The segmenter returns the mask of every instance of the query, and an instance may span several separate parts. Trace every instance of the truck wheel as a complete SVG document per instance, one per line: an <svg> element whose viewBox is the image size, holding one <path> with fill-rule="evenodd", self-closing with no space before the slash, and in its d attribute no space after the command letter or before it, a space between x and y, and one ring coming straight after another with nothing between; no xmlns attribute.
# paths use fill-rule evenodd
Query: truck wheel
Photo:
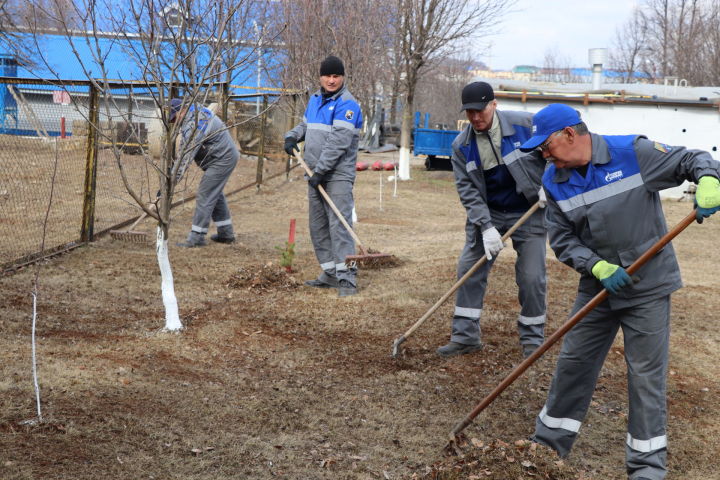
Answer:
<svg viewBox="0 0 720 480"><path fill-rule="evenodd" d="M433 155L431 155L427 157L424 164L427 171L433 170L434 168L433 161L435 160L435 156Z"/></svg>

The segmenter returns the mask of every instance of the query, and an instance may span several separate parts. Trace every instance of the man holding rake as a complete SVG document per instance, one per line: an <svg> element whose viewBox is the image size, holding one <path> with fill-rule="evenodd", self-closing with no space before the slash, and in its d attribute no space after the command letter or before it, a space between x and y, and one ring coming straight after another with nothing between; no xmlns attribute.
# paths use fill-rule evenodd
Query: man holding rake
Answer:
<svg viewBox="0 0 720 480"><path fill-rule="evenodd" d="M496 110L497 104L492 87L484 82L472 82L462 90L462 107L470 123L454 140L452 162L457 190L461 201L467 212L466 229L466 242L458 263L458 279L464 276L482 257L488 260L457 289L450 342L436 350L441 357L451 357L480 350L480 323L488 276L495 259L504 246L502 236L538 201L544 207L544 196L540 181L546 163L535 155L519 161L523 155L517 148L531 136L530 130L532 114L525 112L508 112ZM543 342L546 313L546 274L545 270L546 234L542 210L537 210L510 237L517 254L515 269L521 308L517 324L523 354L526 358Z"/></svg>

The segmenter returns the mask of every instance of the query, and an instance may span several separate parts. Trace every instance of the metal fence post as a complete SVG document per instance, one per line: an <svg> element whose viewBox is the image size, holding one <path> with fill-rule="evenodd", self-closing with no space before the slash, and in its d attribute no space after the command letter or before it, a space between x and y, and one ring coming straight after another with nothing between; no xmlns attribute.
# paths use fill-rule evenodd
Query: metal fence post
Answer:
<svg viewBox="0 0 720 480"><path fill-rule="evenodd" d="M259 192L263 179L264 157L265 138L266 122L267 118L268 98L268 94L263 94L263 101L261 118L260 143L257 163L256 182L257 189Z"/></svg>
<svg viewBox="0 0 720 480"><path fill-rule="evenodd" d="M297 94L292 94L291 110L288 119L286 131L290 131L295 125L295 119L297 104ZM292 157L288 155L286 159L286 180L289 179L289 175L291 168Z"/></svg>
<svg viewBox="0 0 720 480"><path fill-rule="evenodd" d="M88 131L86 149L86 160L82 224L80 236L81 241L86 243L93 240L94 228L95 199L96 187L98 144L99 114L99 93L95 86L90 84L90 93L88 119Z"/></svg>
<svg viewBox="0 0 720 480"><path fill-rule="evenodd" d="M221 84L221 96L220 100L221 104L221 118L227 125L228 121L228 113L229 95L228 97L229 91L229 82L225 82Z"/></svg>

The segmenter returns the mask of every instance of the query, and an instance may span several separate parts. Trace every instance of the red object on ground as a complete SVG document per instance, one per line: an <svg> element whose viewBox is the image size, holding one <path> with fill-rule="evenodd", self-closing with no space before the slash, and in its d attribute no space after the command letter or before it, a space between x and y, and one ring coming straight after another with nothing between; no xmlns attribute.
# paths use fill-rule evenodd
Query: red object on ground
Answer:
<svg viewBox="0 0 720 480"><path fill-rule="evenodd" d="M61 138L64 139L66 138L66 127L65 118L63 115L60 120L60 124Z"/></svg>
<svg viewBox="0 0 720 480"><path fill-rule="evenodd" d="M386 162L383 166L384 170L389 171L393 171L395 167L395 164L391 162Z"/></svg>
<svg viewBox="0 0 720 480"><path fill-rule="evenodd" d="M294 243L295 239L296 221L294 218L290 220L290 228L289 232L288 243L290 244Z"/></svg>
<svg viewBox="0 0 720 480"><path fill-rule="evenodd" d="M378 171L383 169L382 163L380 161L376 161L371 165L371 169L375 171Z"/></svg>
<svg viewBox="0 0 720 480"><path fill-rule="evenodd" d="M365 162L357 162L356 165L356 171L364 171L368 169L369 165Z"/></svg>
<svg viewBox="0 0 720 480"><path fill-rule="evenodd" d="M289 231L288 244L287 249L291 249L295 241L296 221L294 218L290 220L290 227ZM285 268L286 272L291 273L293 272L292 265L286 265Z"/></svg>

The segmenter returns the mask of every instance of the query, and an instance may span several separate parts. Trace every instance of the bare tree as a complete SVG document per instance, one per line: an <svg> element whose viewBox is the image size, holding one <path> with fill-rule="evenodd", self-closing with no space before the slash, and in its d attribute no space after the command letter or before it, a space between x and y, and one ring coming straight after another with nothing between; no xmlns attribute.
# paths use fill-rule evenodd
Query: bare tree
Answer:
<svg viewBox="0 0 720 480"><path fill-rule="evenodd" d="M543 63L543 68L541 74L544 81L563 83L571 82L575 80L572 75L571 71L572 71L571 59L567 56L562 55L558 49L554 47L547 49L544 54Z"/></svg>
<svg viewBox="0 0 720 480"><path fill-rule="evenodd" d="M280 0L277 18L288 25L281 36L286 57L280 64L281 70L278 75L284 87L304 91L313 91L317 89L320 63L327 55L335 55L342 59L346 67L348 85L363 108L366 118L371 118L376 97L387 90L390 69L387 54L387 44L392 40L392 31L388 18L392 11L391 0Z"/></svg>
<svg viewBox="0 0 720 480"><path fill-rule="evenodd" d="M706 81L703 74L705 68L703 64L698 62L698 56L688 52L700 52L706 43L706 28L709 10L705 2L700 2L696 0L646 0L643 10L643 15L646 23L647 41L646 45L647 55L647 61L660 78L671 76L682 77L693 83L702 83Z"/></svg>
<svg viewBox="0 0 720 480"><path fill-rule="evenodd" d="M460 117L460 112L458 100L463 87L470 81L469 68L476 63L469 59L448 58L439 61L437 67L428 71L420 80L418 84L415 111L430 113L433 123L437 123L452 129L457 128L457 121Z"/></svg>
<svg viewBox="0 0 720 480"><path fill-rule="evenodd" d="M704 83L707 85L720 85L720 0L713 0L710 5L708 14L704 25L703 36L705 40L702 46L701 51L700 60L705 67L707 79Z"/></svg>
<svg viewBox="0 0 720 480"><path fill-rule="evenodd" d="M399 175L399 179L410 179L409 159L410 155L410 140L417 87L420 80L427 70L435 66L441 58L451 56L468 46L461 43L473 38L479 44L493 33L506 11L514 4L514 0L397 0L397 13L393 16L395 33L399 37L401 80L404 97L402 118Z"/></svg>
<svg viewBox="0 0 720 480"><path fill-rule="evenodd" d="M177 330L182 328L178 310L168 252L168 237L171 220L170 210L181 176L181 158L195 147L196 131L191 132L190 137L179 143L180 125L169 121L168 101L171 95L170 86L179 86L184 106L209 104L218 93L210 86L227 78L234 69L241 68L256 53L252 39L243 39L232 25L251 23L252 5L263 2L250 0L225 0L219 3L208 0L126 0L120 10L113 0L75 0L72 13L79 21L79 31L66 21L67 13L57 16L53 14L64 0L46 0L55 2L54 9L43 7L40 11L57 25L84 72L100 95L100 103L107 119L117 119L133 127L131 114L123 105L129 91L130 103L139 101L141 95L150 99L159 111L163 134L162 148L158 158L143 150L142 157L149 170L156 173L155 189L132 182L128 175L128 169L135 168L123 155L123 143L100 125L97 117L86 118L104 138L105 143L109 143L125 187L133 202L148 215L157 220L157 256L162 278L162 294L166 312L165 329ZM116 72L111 72L106 60L112 49L118 49L135 67L137 78L121 79L117 88ZM43 31L35 28L32 37L39 46ZM49 59L42 58L45 65L57 76ZM229 51L239 47L246 49L244 55ZM91 59L81 52L81 46L91 53ZM58 87L62 87L62 79L57 78Z"/></svg>
<svg viewBox="0 0 720 480"><path fill-rule="evenodd" d="M610 63L613 68L622 74L622 83L634 83L636 72L644 70L648 54L647 49L648 35L648 22L641 8L636 8L633 12L631 18L622 26L617 29L612 51L610 53Z"/></svg>

